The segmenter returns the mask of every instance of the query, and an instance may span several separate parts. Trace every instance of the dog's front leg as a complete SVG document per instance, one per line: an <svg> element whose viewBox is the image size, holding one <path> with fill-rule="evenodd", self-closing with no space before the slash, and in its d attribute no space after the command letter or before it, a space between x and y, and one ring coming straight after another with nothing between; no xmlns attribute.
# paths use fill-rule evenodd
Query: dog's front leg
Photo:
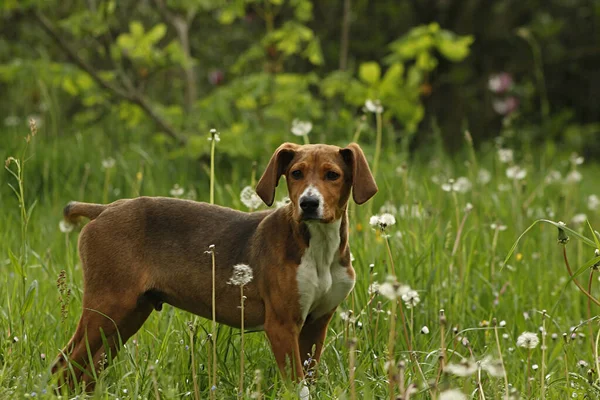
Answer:
<svg viewBox="0 0 600 400"><path fill-rule="evenodd" d="M291 318L282 316L267 308L266 312L264 329L271 345L272 350L281 373L285 380L288 378L286 367L287 360L289 360L291 371L291 379L296 382L300 382L304 379L304 375L301 362L298 340L300 329L300 325Z"/></svg>
<svg viewBox="0 0 600 400"><path fill-rule="evenodd" d="M309 378L314 378L314 371L320 359L329 323L334 313L335 310L316 319L316 320L307 322L302 328L299 337L299 346L301 354L301 360L303 364L305 373L309 374Z"/></svg>

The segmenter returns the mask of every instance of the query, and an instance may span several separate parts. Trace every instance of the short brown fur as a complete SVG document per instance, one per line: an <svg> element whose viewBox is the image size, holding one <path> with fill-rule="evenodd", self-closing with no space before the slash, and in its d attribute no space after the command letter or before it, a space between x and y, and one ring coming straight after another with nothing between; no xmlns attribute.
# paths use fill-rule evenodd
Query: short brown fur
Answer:
<svg viewBox="0 0 600 400"><path fill-rule="evenodd" d="M338 260L350 277L354 277L349 255L346 207L352 188L356 203L363 203L376 193L377 188L360 147L353 143L346 148L324 145L298 145L287 143L279 147L270 161L257 187L257 193L269 205L273 203L276 188L281 174L286 176L291 203L279 209L247 213L215 205L171 198L147 197L120 200L107 205L72 202L64 209L65 220L75 222L81 217L92 219L82 230L79 237L79 250L84 276L83 312L76 331L53 365L52 373L61 373L61 379L71 386L82 380L90 391L94 386L93 372L109 353L114 358L121 344L136 333L154 309L160 310L164 302L206 318L211 318L212 290L211 257L204 253L213 244L216 257L216 318L218 322L235 327L240 326L239 289L228 283L234 264L250 264L255 278L245 287L245 326L250 329L264 327L278 366L285 377L286 358L292 363L291 379L298 380L304 379L303 365L314 345L316 352L310 356L314 363L318 362L329 321L335 309L313 321L309 316L303 321L297 294L296 272L303 254L310 244L310 235L298 207L298 197L308 185L316 186L324 198L324 214L320 223L328 223L341 218ZM323 175L331 169L341 176L334 181L323 179ZM300 180L290 177L291 168L302 170L304 178ZM69 360L75 368L75 381L71 380L66 365ZM88 346L93 356L93 363L89 363ZM110 348L104 348L102 333Z"/></svg>

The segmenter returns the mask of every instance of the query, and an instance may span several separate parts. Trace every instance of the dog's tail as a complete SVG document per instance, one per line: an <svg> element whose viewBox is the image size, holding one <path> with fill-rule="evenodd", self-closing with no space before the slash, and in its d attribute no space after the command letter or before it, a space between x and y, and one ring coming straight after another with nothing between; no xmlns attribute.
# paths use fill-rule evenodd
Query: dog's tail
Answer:
<svg viewBox="0 0 600 400"><path fill-rule="evenodd" d="M107 205L79 202L72 201L67 204L63 211L64 219L66 223L73 225L77 223L80 217L84 217L92 220L96 218L108 207Z"/></svg>

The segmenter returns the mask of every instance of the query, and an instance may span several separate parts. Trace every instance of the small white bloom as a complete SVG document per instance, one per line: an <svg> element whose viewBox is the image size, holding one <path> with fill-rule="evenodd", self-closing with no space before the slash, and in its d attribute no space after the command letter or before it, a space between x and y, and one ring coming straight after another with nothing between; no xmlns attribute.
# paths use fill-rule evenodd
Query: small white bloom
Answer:
<svg viewBox="0 0 600 400"><path fill-rule="evenodd" d="M379 114L383 112L383 107L380 102L379 100L375 100L367 99L365 103L365 107L367 111L374 113L378 113Z"/></svg>
<svg viewBox="0 0 600 400"><path fill-rule="evenodd" d="M253 278L253 272L250 266L246 264L238 264L233 266L233 276L229 279L228 284L239 286L244 286L251 282Z"/></svg>
<svg viewBox="0 0 600 400"><path fill-rule="evenodd" d="M483 168L481 168L478 172L477 179L478 183L484 185L490 182L491 180L491 173L487 170Z"/></svg>
<svg viewBox="0 0 600 400"><path fill-rule="evenodd" d="M295 135L298 136L305 136L309 134L312 129L313 125L310 121L303 121L296 119L295 118L292 122L291 132Z"/></svg>
<svg viewBox="0 0 600 400"><path fill-rule="evenodd" d="M581 181L582 179L582 175L579 171L575 170L573 170L566 176L565 181L567 183L577 183Z"/></svg>
<svg viewBox="0 0 600 400"><path fill-rule="evenodd" d="M502 377L504 374L504 368L500 360L493 360L490 356L486 356L481 362L482 369L486 371L490 376L495 377Z"/></svg>
<svg viewBox="0 0 600 400"><path fill-rule="evenodd" d="M389 299L394 300L398 298L402 298L402 296L408 293L412 289L407 285L399 284L393 276L388 276L385 282L379 285L378 289L378 293Z"/></svg>
<svg viewBox="0 0 600 400"><path fill-rule="evenodd" d="M499 325L500 327L504 327L506 326L506 322L507 321L504 320L500 321Z"/></svg>
<svg viewBox="0 0 600 400"><path fill-rule="evenodd" d="M216 143L220 142L220 135L218 131L217 133L217 130L213 128L214 129L210 129L210 135L208 138L209 141L212 141L214 137L215 144Z"/></svg>
<svg viewBox="0 0 600 400"><path fill-rule="evenodd" d="M570 157L570 162L574 165L579 165L583 164L584 161L584 157L580 156L576 153L572 153Z"/></svg>
<svg viewBox="0 0 600 400"><path fill-rule="evenodd" d="M421 329L420 333L426 335L430 332L428 327L427 326L423 326Z"/></svg>
<svg viewBox="0 0 600 400"><path fill-rule="evenodd" d="M490 226L490 227L492 230L505 231L507 228L507 226L499 223L492 223Z"/></svg>
<svg viewBox="0 0 600 400"><path fill-rule="evenodd" d="M280 208L285 206L291 202L290 198L287 196L281 199L283 200L277 201L275 202L275 206L276 208Z"/></svg>
<svg viewBox="0 0 600 400"><path fill-rule="evenodd" d="M454 363L450 363L444 368L444 372L457 376L461 377L465 377L469 376L473 374L477 371L477 367L476 363L472 360L463 359L460 363L456 364Z"/></svg>
<svg viewBox="0 0 600 400"><path fill-rule="evenodd" d="M407 308L409 309L414 307L420 302L420 298L418 292L414 290L410 290L401 297Z"/></svg>
<svg viewBox="0 0 600 400"><path fill-rule="evenodd" d="M440 394L438 398L440 400L467 400L467 396L459 390L457 389L449 389L442 392L440 392Z"/></svg>
<svg viewBox="0 0 600 400"><path fill-rule="evenodd" d="M465 193L471 190L472 186L472 184L468 178L464 177L459 177L454 184L453 189L458 192L461 193Z"/></svg>
<svg viewBox="0 0 600 400"><path fill-rule="evenodd" d="M184 189L177 184L176 183L170 191L170 195L174 197L179 197L183 195L184 193Z"/></svg>
<svg viewBox="0 0 600 400"><path fill-rule="evenodd" d="M7 116L4 120L4 125L8 127L14 127L20 124L20 118L17 116L11 115L13 116Z"/></svg>
<svg viewBox="0 0 600 400"><path fill-rule="evenodd" d="M106 158L107 159L102 160L102 168L105 169L110 169L114 167L116 162L114 158L110 157Z"/></svg>
<svg viewBox="0 0 600 400"><path fill-rule="evenodd" d="M74 227L74 225L64 220L61 220L59 223L59 227L60 231L64 233L68 233L72 231Z"/></svg>
<svg viewBox="0 0 600 400"><path fill-rule="evenodd" d="M559 171L555 170L551 170L545 178L545 183L548 184L549 184L560 181L562 179L562 175Z"/></svg>
<svg viewBox="0 0 600 400"><path fill-rule="evenodd" d="M369 295L373 295L379 293L380 284L378 282L374 282L369 286L368 291Z"/></svg>
<svg viewBox="0 0 600 400"><path fill-rule="evenodd" d="M506 176L511 179L517 180L517 181L521 180L525 178L527 174L527 171L516 165L511 167L507 168L506 172Z"/></svg>
<svg viewBox="0 0 600 400"><path fill-rule="evenodd" d="M533 364L531 368L535 371L538 370L539 366L537 364Z"/></svg>
<svg viewBox="0 0 600 400"><path fill-rule="evenodd" d="M529 349L533 349L537 347L539 343L539 339L536 333L530 332L524 332L518 337L517 342L517 346Z"/></svg>
<svg viewBox="0 0 600 400"><path fill-rule="evenodd" d="M262 204L262 200L251 186L247 186L242 189L240 194L240 198L242 203L249 209L255 209L259 208Z"/></svg>
<svg viewBox="0 0 600 400"><path fill-rule="evenodd" d="M385 214L371 216L369 222L370 225L375 228L381 228L379 229L384 230L388 227L393 225L397 222L396 221L395 217L391 214L387 213L383 213Z"/></svg>
<svg viewBox="0 0 600 400"><path fill-rule="evenodd" d="M588 196L587 201L587 206L590 210L594 210L594 211L598 209L600 205L600 199L597 195L593 194L593 195Z"/></svg>
<svg viewBox="0 0 600 400"><path fill-rule="evenodd" d="M578 366L581 368L585 368L589 365L588 364L585 360L579 360L578 362Z"/></svg>
<svg viewBox="0 0 600 400"><path fill-rule="evenodd" d="M397 208L389 201L385 200L387 201L381 206L379 211L381 214L385 214L385 213L389 214L396 215L398 212Z"/></svg>
<svg viewBox="0 0 600 400"><path fill-rule="evenodd" d="M512 149L500 149L498 150L498 154L499 160L503 163L512 163L514 158L514 154Z"/></svg>
<svg viewBox="0 0 600 400"><path fill-rule="evenodd" d="M472 211L474 207L472 204L473 203L468 202L465 207L464 211L468 213Z"/></svg>
<svg viewBox="0 0 600 400"><path fill-rule="evenodd" d="M587 217L586 214L580 213L578 214L577 214L571 219L571 223L575 225L577 225L585 223L587 221Z"/></svg>

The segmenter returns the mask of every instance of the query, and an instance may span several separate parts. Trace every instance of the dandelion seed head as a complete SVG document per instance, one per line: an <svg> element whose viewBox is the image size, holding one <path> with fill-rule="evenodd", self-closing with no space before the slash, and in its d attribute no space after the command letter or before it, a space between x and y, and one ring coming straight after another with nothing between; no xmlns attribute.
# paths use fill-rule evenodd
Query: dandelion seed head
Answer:
<svg viewBox="0 0 600 400"><path fill-rule="evenodd" d="M291 132L296 136L307 136L311 131L313 127L313 126L312 122L308 121L302 121L298 119L294 119L292 122Z"/></svg>
<svg viewBox="0 0 600 400"><path fill-rule="evenodd" d="M503 163L512 163L514 159L514 153L512 149L499 149L498 152L498 156L499 160Z"/></svg>
<svg viewBox="0 0 600 400"><path fill-rule="evenodd" d="M450 363L444 367L444 372L449 374L461 377L465 377L469 376L473 374L477 371L477 367L476 363L472 360L463 359L458 363Z"/></svg>
<svg viewBox="0 0 600 400"><path fill-rule="evenodd" d="M73 231L74 227L75 226L71 223L67 221L63 220L62 219L59 223L59 228L62 233L69 233Z"/></svg>
<svg viewBox="0 0 600 400"><path fill-rule="evenodd" d="M365 102L365 109L369 112L379 114L381 114L384 110L383 106L381 104L380 100L375 100L367 99Z"/></svg>
<svg viewBox="0 0 600 400"><path fill-rule="evenodd" d="M517 339L516 345L520 347L529 349L533 349L537 347L539 343L539 339L537 334L532 332L523 332Z"/></svg>
<svg viewBox="0 0 600 400"><path fill-rule="evenodd" d="M449 389L442 392L440 392L438 399L441 400L467 400L467 396L459 390L457 389Z"/></svg>
<svg viewBox="0 0 600 400"><path fill-rule="evenodd" d="M251 186L247 186L242 189L240 195L240 199L243 204L248 208L252 210L259 208L262 204L262 200Z"/></svg>
<svg viewBox="0 0 600 400"><path fill-rule="evenodd" d="M228 284L239 286L244 286L251 282L253 278L253 272L250 266L246 264L238 264L233 266L233 273L231 278L229 279Z"/></svg>
<svg viewBox="0 0 600 400"><path fill-rule="evenodd" d="M116 160L114 158L110 157L107 158L103 160L102 161L102 168L106 170L108 169L112 169L115 165L116 164Z"/></svg>
<svg viewBox="0 0 600 400"><path fill-rule="evenodd" d="M170 191L170 195L174 197L179 197L183 195L184 193L184 189L177 184L176 183Z"/></svg>

